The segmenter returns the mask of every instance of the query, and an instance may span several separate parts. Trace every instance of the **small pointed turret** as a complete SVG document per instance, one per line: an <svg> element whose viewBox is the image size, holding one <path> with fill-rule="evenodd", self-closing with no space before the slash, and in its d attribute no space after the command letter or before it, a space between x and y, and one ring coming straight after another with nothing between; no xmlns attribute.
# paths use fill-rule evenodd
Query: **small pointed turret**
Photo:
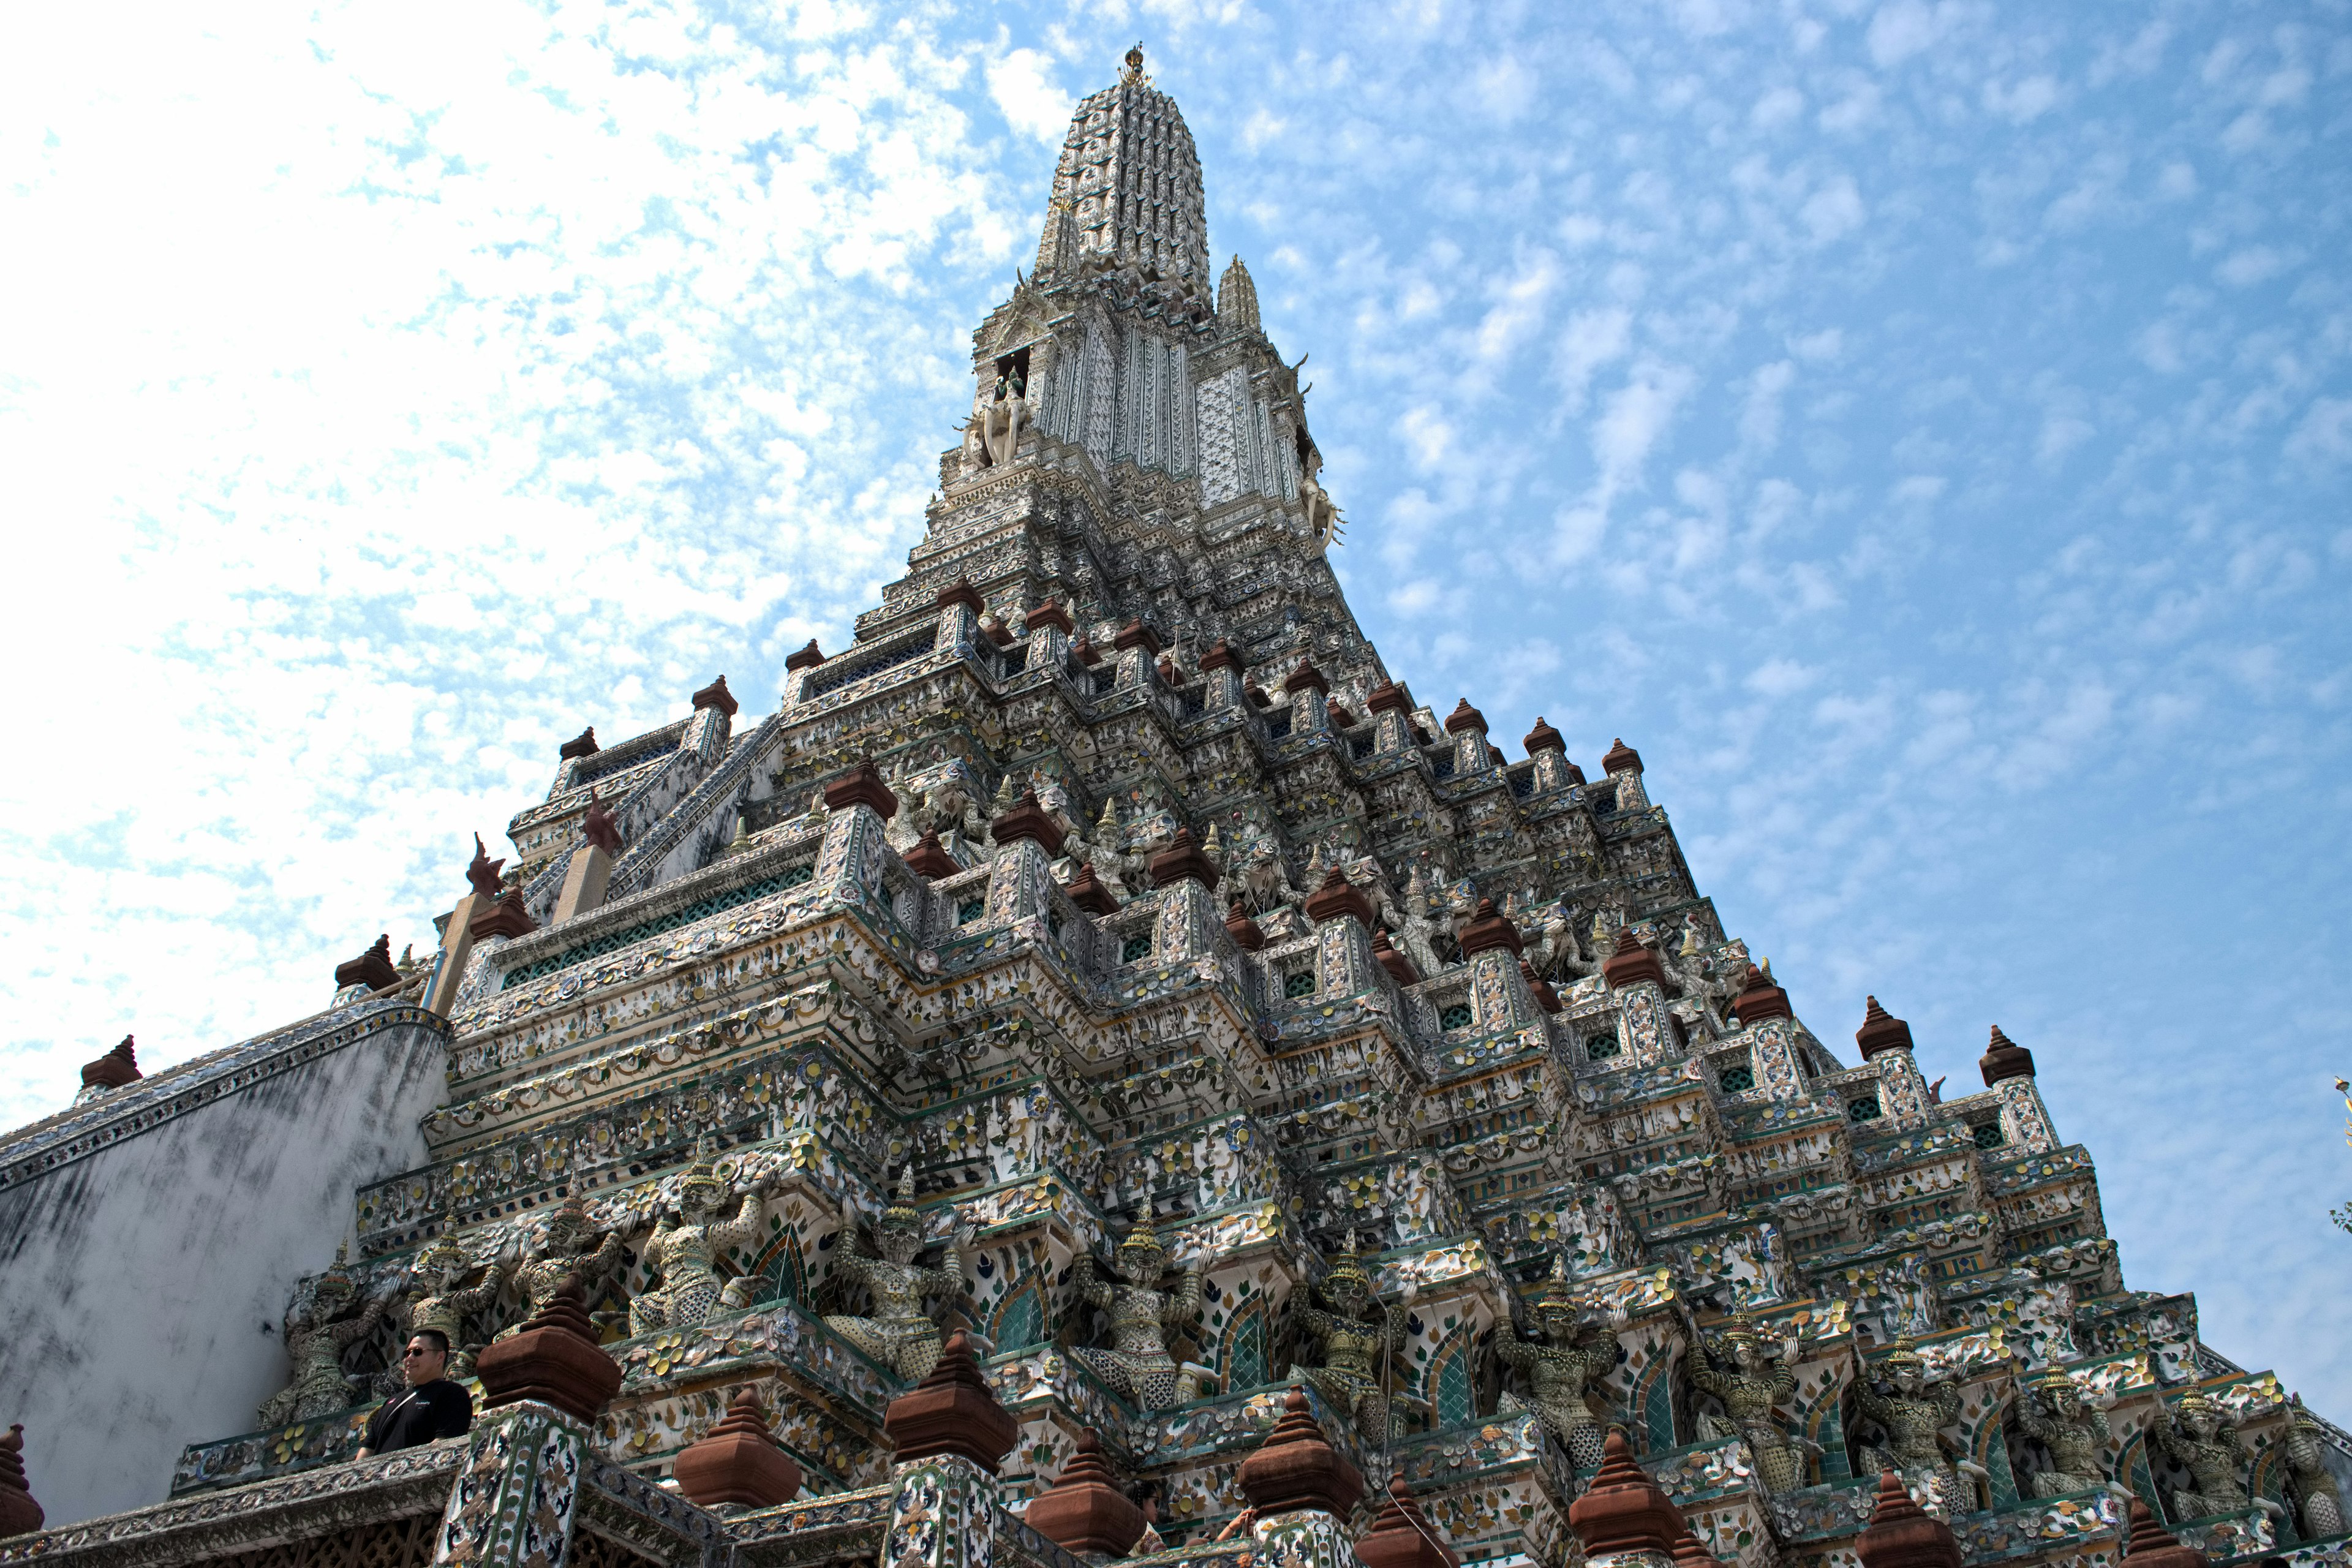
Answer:
<svg viewBox="0 0 2352 1568"><path fill-rule="evenodd" d="M1216 310L1219 321L1230 330L1262 331L1259 303L1252 279L1241 258L1234 255L1219 283Z"/></svg>
<svg viewBox="0 0 2352 1568"><path fill-rule="evenodd" d="M136 1063L133 1036L127 1034L116 1047L81 1069L83 1089L112 1089L121 1088L142 1078L143 1074Z"/></svg>
<svg viewBox="0 0 2352 1568"><path fill-rule="evenodd" d="M2004 1035L1997 1024L1990 1028L1990 1042L1987 1050L1979 1060L1984 1083L1990 1088L2007 1079L2036 1077L2033 1059L2030 1051L2017 1045Z"/></svg>

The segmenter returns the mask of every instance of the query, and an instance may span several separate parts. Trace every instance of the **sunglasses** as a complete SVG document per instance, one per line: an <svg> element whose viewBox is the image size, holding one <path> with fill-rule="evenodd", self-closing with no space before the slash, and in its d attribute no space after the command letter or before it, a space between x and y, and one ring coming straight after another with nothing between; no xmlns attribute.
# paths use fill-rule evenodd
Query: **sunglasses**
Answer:
<svg viewBox="0 0 2352 1568"><path fill-rule="evenodd" d="M404 1359L415 1359L430 1356L441 1355L446 1353L436 1349L426 1347L407 1347L404 1352Z"/></svg>

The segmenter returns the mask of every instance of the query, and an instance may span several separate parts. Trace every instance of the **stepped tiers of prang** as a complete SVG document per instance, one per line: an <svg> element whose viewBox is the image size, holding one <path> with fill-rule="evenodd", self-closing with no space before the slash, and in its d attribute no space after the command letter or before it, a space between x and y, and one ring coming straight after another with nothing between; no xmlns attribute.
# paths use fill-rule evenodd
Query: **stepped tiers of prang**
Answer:
<svg viewBox="0 0 2352 1568"><path fill-rule="evenodd" d="M972 405L907 567L842 647L793 654L780 701L749 722L722 677L667 726L613 744L584 731L442 922L437 957L373 949L341 967L328 1012L147 1078L130 1041L93 1064L71 1110L0 1142L8 1321L0 1504L47 1502L51 1529L0 1544L0 1563L1065 1565L1123 1554L1217 1564L1640 1563L1784 1568L2196 1561L2345 1564L2346 1434L2200 1342L2194 1298L2127 1287L2087 1152L2063 1141L2027 1048L1993 1028L1973 1093L1925 1080L1906 1024L1869 999L1819 1035L1697 888L1635 751L1619 741L1586 772L1546 723L1507 750L1475 707L1412 693L1360 632L1326 556L1339 530L1297 374L1275 348L1239 258L1213 281L1193 142L1138 54L1074 115L1031 268L974 335ZM470 1436L354 1460L416 1327L444 1329L482 1412Z"/></svg>

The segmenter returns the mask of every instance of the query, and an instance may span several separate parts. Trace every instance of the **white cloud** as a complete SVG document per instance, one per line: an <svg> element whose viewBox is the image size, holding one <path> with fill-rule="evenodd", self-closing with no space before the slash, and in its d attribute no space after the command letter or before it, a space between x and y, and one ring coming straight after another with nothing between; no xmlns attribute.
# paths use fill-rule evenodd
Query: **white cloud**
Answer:
<svg viewBox="0 0 2352 1568"><path fill-rule="evenodd" d="M991 98L1014 131L1049 147L1059 148L1069 127L1076 99L1057 86L1051 76L1055 62L1050 56L1033 48L1015 48L988 62L985 70Z"/></svg>
<svg viewBox="0 0 2352 1568"><path fill-rule="evenodd" d="M1882 68L1891 68L1936 45L1947 34L1955 8L1949 4L1931 5L1921 0L1890 0L1877 8L1867 29L1867 46L1874 62Z"/></svg>

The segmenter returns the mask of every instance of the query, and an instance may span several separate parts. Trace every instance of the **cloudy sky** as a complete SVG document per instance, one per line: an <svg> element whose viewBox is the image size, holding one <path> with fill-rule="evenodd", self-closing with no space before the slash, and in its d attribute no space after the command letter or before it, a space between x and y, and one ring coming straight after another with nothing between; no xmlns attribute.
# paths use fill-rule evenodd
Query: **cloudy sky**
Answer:
<svg viewBox="0 0 2352 1568"><path fill-rule="evenodd" d="M245 4L22 10L0 74L0 493L7 545L8 768L0 802L1 1123L61 1106L82 1063L131 1030L151 1067L215 1047L323 1005L332 966L383 931L425 947L470 847L546 786L558 742L592 721L608 740L672 718L714 672L763 710L802 640L834 646L902 563L963 397L968 332L1029 258L1066 114L1139 37L1201 143L1215 256L1244 255L1282 350L1311 353L1312 423L1352 528L1340 569L1391 668L1442 710L1466 694L1510 737L1542 712L1590 769L1617 734L1639 747L1706 891L1787 983L1805 1020L1843 1047L1870 991L1914 1025L1926 1070L1967 1089L1991 1023L2034 1050L2062 1132L2091 1146L2134 1284L2199 1291L2208 1339L2352 1418L2352 1241L2326 1220L2352 1185L2333 1075L2352 1068L2345 1002L2350 645L2352 36L2345 5L1730 0L1580 5L1194 7Z"/></svg>

